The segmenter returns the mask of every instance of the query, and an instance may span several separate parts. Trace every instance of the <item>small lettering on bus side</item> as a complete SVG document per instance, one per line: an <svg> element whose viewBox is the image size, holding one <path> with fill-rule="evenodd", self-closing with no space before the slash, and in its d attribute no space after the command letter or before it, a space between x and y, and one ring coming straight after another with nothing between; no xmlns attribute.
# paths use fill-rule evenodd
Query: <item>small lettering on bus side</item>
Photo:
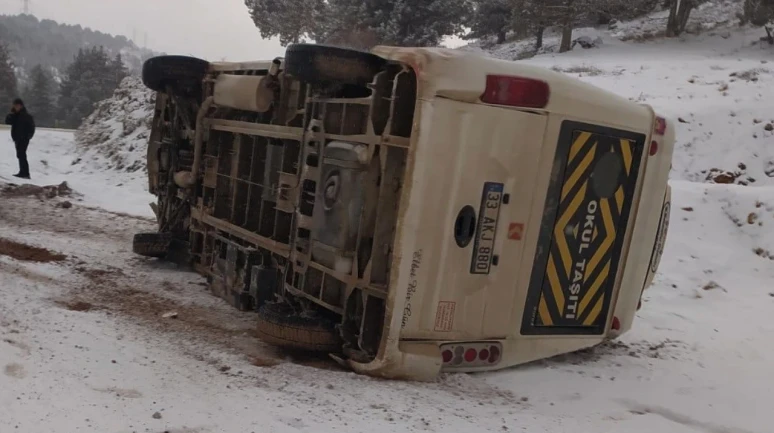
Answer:
<svg viewBox="0 0 774 433"><path fill-rule="evenodd" d="M410 277L406 295L401 328L405 328L412 313L412 299L417 290L418 283L417 278L418 271L420 267L422 259L422 250L418 250L413 254L410 272Z"/></svg>

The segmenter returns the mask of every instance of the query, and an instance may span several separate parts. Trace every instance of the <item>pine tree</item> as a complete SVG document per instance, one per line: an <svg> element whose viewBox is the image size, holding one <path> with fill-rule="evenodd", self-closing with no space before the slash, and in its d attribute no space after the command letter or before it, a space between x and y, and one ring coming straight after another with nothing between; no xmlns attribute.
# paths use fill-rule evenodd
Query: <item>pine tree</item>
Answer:
<svg viewBox="0 0 774 433"><path fill-rule="evenodd" d="M362 49L379 43L406 46L436 46L443 37L461 33L470 13L470 0L245 0L252 18L264 38L278 36L283 44L297 42L305 38L312 38L319 42L347 45L359 45Z"/></svg>
<svg viewBox="0 0 774 433"><path fill-rule="evenodd" d="M498 45L504 43L506 40L507 33L510 29L513 22L513 5L510 0L473 0L474 10L472 17L471 23L471 32L465 37L468 39L477 39L492 36L496 36Z"/></svg>
<svg viewBox="0 0 774 433"><path fill-rule="evenodd" d="M36 122L39 126L54 127L54 103L55 83L52 77L40 64L31 69L29 83L24 93L25 103L27 107L35 117Z"/></svg>
<svg viewBox="0 0 774 433"><path fill-rule="evenodd" d="M326 3L322 0L244 0L249 12L262 37L268 39L277 35L283 45L300 42L304 38L316 33L320 24L318 20L319 16L323 11Z"/></svg>
<svg viewBox="0 0 774 433"><path fill-rule="evenodd" d="M740 15L741 23L745 24L749 23L755 26L762 26L766 29L767 36L761 40L767 40L769 44L774 45L774 29L772 29L772 24L774 24L774 0L745 0L742 14Z"/></svg>
<svg viewBox="0 0 774 433"><path fill-rule="evenodd" d="M14 65L11 59L9 50L5 44L0 41L0 102L1 106L8 106L11 104L12 100L18 97L18 82L14 70Z"/></svg>
<svg viewBox="0 0 774 433"><path fill-rule="evenodd" d="M89 115L94 108L94 104L111 96L127 73L120 54L111 60L103 47L95 47L90 49L81 49L68 67L60 88L59 110L57 118L62 121L68 127L75 128L79 126L83 118Z"/></svg>
<svg viewBox="0 0 774 433"><path fill-rule="evenodd" d="M744 24L748 22L756 26L763 26L772 23L774 20L774 0L745 0L744 4L742 17Z"/></svg>
<svg viewBox="0 0 774 433"><path fill-rule="evenodd" d="M385 10L383 16L379 17L380 24L377 28L377 32L383 39L384 43L401 46L437 46L445 36L458 34L462 32L463 26L470 14L470 3L466 0L398 0L393 2L392 10Z"/></svg>
<svg viewBox="0 0 774 433"><path fill-rule="evenodd" d="M114 88L118 87L123 79L128 75L128 70L124 62L121 54L119 52L115 57L110 63L109 68L113 78L112 83Z"/></svg>

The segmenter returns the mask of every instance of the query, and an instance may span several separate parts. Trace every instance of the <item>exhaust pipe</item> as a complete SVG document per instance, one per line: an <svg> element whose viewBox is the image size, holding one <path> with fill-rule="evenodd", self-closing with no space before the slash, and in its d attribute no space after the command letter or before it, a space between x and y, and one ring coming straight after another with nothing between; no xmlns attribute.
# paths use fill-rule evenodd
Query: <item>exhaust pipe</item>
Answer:
<svg viewBox="0 0 774 433"><path fill-rule="evenodd" d="M196 121L194 143L195 141L194 158L192 171L181 171L174 174L174 181L180 188L189 188L195 185L199 174L202 156L202 152L204 127L203 125L205 116L213 104L214 98L210 95L202 104L197 114Z"/></svg>

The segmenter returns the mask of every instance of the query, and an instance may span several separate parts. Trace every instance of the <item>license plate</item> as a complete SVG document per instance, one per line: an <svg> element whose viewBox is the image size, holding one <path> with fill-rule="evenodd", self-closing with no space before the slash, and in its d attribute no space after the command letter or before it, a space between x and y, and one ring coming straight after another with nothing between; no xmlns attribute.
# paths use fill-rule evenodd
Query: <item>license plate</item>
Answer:
<svg viewBox="0 0 774 433"><path fill-rule="evenodd" d="M484 184L477 226L470 272L472 274L489 274L491 268L494 251L497 227L504 189L504 184L488 182Z"/></svg>

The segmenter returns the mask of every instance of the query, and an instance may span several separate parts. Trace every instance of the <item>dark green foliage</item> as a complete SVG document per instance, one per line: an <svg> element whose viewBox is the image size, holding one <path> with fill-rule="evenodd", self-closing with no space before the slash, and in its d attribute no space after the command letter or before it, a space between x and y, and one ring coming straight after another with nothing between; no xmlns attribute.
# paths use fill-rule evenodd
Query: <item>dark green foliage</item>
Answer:
<svg viewBox="0 0 774 433"><path fill-rule="evenodd" d="M511 28L513 20L513 12L514 8L511 0L473 0L474 10L471 21L471 31L466 37L466 39L478 39L491 36L495 36L498 44L504 43L508 32Z"/></svg>
<svg viewBox="0 0 774 433"><path fill-rule="evenodd" d="M11 59L8 47L2 42L0 42L0 107L6 107L4 108L0 108L5 113L7 108L10 107L12 100L18 97L18 85L16 76L14 70L14 65Z"/></svg>
<svg viewBox="0 0 774 433"><path fill-rule="evenodd" d="M283 43L296 42L306 37L322 42L366 48L378 44L405 46L435 46L446 36L461 33L471 11L469 0L260 0L245 0L253 20L260 30L263 37L279 36Z"/></svg>
<svg viewBox="0 0 774 433"><path fill-rule="evenodd" d="M46 70L41 66L37 64L30 72L28 83L23 93L26 106L30 112L34 115L37 126L48 127L53 127L55 124L55 96L58 89L54 80L50 72Z"/></svg>
<svg viewBox="0 0 774 433"><path fill-rule="evenodd" d="M51 20L40 20L30 15L0 15L0 40L6 43L11 50L16 66L20 69L18 78L25 82L30 70L36 65L40 65L45 69L63 71L81 48L100 46L113 55L124 50L133 54L123 59L131 70L139 70L144 58L152 56L152 52L138 47L126 37L107 34L77 25L60 24Z"/></svg>
<svg viewBox="0 0 774 433"><path fill-rule="evenodd" d="M61 84L58 115L57 119L62 122L65 127L77 128L84 117L88 116L94 110L94 104L111 96L120 83L127 75L127 71L121 60L120 55L112 59L108 55L102 46L86 50L79 50L71 65L67 68L65 76Z"/></svg>

